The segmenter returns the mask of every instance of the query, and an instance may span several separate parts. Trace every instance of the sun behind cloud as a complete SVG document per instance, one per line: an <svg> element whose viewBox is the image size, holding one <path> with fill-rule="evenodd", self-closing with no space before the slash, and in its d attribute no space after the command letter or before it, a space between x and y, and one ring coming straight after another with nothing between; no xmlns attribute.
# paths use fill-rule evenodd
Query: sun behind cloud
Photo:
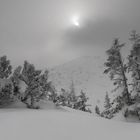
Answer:
<svg viewBox="0 0 140 140"><path fill-rule="evenodd" d="M79 21L79 17L77 16L73 16L71 19L72 24L75 26L79 27L80 25Z"/></svg>

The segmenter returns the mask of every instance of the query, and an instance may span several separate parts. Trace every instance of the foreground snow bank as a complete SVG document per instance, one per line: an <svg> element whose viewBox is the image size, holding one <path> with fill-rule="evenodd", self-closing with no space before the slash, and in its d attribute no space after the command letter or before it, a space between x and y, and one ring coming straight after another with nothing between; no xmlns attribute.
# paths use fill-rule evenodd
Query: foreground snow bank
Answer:
<svg viewBox="0 0 140 140"><path fill-rule="evenodd" d="M34 110L28 109L1 109L0 112L0 139L3 140L131 140L137 138L139 138L139 135L140 125L135 123L129 123L117 122L104 119L96 117L88 113L84 113L78 112L71 110L67 110L67 108L65 108L66 111L62 110L64 109L59 109L59 110L54 107L55 108L47 109Z"/></svg>

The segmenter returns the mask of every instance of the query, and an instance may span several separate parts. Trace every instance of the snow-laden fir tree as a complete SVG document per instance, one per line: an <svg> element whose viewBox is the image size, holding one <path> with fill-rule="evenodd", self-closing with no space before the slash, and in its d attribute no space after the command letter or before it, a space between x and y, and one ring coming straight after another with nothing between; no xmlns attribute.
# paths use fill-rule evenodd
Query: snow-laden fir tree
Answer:
<svg viewBox="0 0 140 140"><path fill-rule="evenodd" d="M110 109L111 108L111 104L110 99L108 93L106 93L105 98L104 106L106 110Z"/></svg>
<svg viewBox="0 0 140 140"><path fill-rule="evenodd" d="M126 110L124 114L125 117L128 117L130 115L137 116L140 120L140 106L139 108L140 104L140 36L136 31L132 31L130 35L130 40L132 44L130 54L128 57L128 71L130 74L132 79L131 82L131 97L132 103L131 103L132 105L131 106L126 108Z"/></svg>
<svg viewBox="0 0 140 140"><path fill-rule="evenodd" d="M100 115L100 110L98 106L96 104L95 109L95 113L99 115Z"/></svg>
<svg viewBox="0 0 140 140"><path fill-rule="evenodd" d="M33 64L31 64L26 61L25 60L24 64L20 77L20 79L24 81L27 86L25 93L25 97L21 100L28 105L27 106L27 107L32 108L36 108L36 105L35 105L37 101L38 97L40 94L39 79L40 73L41 75L41 70L36 70ZM27 100L31 99L30 100L30 101Z"/></svg>
<svg viewBox="0 0 140 140"><path fill-rule="evenodd" d="M12 72L12 67L10 63L10 60L7 59L7 56L4 56L0 57L0 77L1 79L5 79L9 77Z"/></svg>
<svg viewBox="0 0 140 140"><path fill-rule="evenodd" d="M109 97L108 93L106 92L104 104L104 108L105 108L102 112L101 111L99 115L102 117L109 119L113 118L115 113L119 110L117 110L117 105L114 109L112 106L112 104ZM95 109L95 112L98 113L99 113L98 110L98 105ZM119 95L119 97L120 97L120 96Z"/></svg>
<svg viewBox="0 0 140 140"><path fill-rule="evenodd" d="M128 57L128 70L130 74L131 72L132 82L132 92L134 92L139 95L140 91L140 37L139 33L138 35L136 31L132 31L130 36L130 40L132 44L131 51L130 50L130 55Z"/></svg>
<svg viewBox="0 0 140 140"><path fill-rule="evenodd" d="M129 104L130 100L130 96L128 88L127 80L126 75L126 70L127 68L122 57L121 52L122 47L126 46L124 45L126 44L120 44L119 40L117 39L115 39L113 43L113 44L109 50L107 50L107 52L108 58L106 63L105 64L106 69L105 69L104 73L107 74L109 74L110 78L114 83L115 87L116 85L116 90L121 88L122 92L121 96L123 97L122 99L124 103L125 104Z"/></svg>
<svg viewBox="0 0 140 140"><path fill-rule="evenodd" d="M39 85L41 88L41 92L42 92L40 96L40 98L45 99L43 98L48 98L49 100L49 96L52 96L50 97L55 96L55 90L53 86L52 85L51 81L48 81L48 76L49 72L47 69L44 73L39 76Z"/></svg>
<svg viewBox="0 0 140 140"><path fill-rule="evenodd" d="M91 105L87 103L89 98L85 95L87 94L81 90L80 95L78 95L76 96L76 100L74 104L74 107L72 108L79 110L91 113L91 110L87 107L91 106Z"/></svg>
<svg viewBox="0 0 140 140"><path fill-rule="evenodd" d="M68 103L69 107L75 108L74 107L75 102L76 104L77 99L76 95L75 88L73 80L72 81L70 86L70 90L67 98L68 98Z"/></svg>
<svg viewBox="0 0 140 140"><path fill-rule="evenodd" d="M65 93L67 93L65 89L62 88L61 91L60 95L54 94L56 95L52 97L54 98L50 97L54 100L51 100L58 106L59 105L68 106L68 97L67 99L68 94Z"/></svg>
<svg viewBox="0 0 140 140"><path fill-rule="evenodd" d="M20 98L21 94L20 96L20 86L19 88L20 80L20 74L22 67L20 66L18 66L14 71L11 77L10 78L13 84L14 90L14 95L18 98Z"/></svg>
<svg viewBox="0 0 140 140"><path fill-rule="evenodd" d="M6 84L1 88L0 93L0 105L1 107L5 105L9 105L10 103L14 101L13 91L13 87L12 83L8 83Z"/></svg>
<svg viewBox="0 0 140 140"><path fill-rule="evenodd" d="M9 78L12 72L12 67L10 63L10 60L7 59L7 56L3 56L1 57L0 58L0 105L3 106L1 105L6 105L10 103L12 100L13 102L13 85Z"/></svg>
<svg viewBox="0 0 140 140"><path fill-rule="evenodd" d="M69 94L73 97L75 97L76 92L75 94L75 88L73 80L72 81L70 86L70 90Z"/></svg>
<svg viewBox="0 0 140 140"><path fill-rule="evenodd" d="M36 70L34 65L29 63L26 60L24 63L23 69L22 67L21 73L19 77L20 77L20 80L24 81L27 86L25 91L25 95L24 96L21 100L23 102L28 106L26 107L33 108L39 108L38 103L41 99L49 99L48 95L49 96L50 95L49 92L52 93L54 92L52 86L51 87L51 82L48 81L48 73L47 69L42 75L42 71L40 70Z"/></svg>
<svg viewBox="0 0 140 140"><path fill-rule="evenodd" d="M23 69L22 67L21 73L19 77L20 77L20 80L24 81L27 86L25 91L25 95L24 96L21 100L23 102L28 105L27 106L27 107L32 108L38 108L38 106L36 105L43 96L43 94L47 93L45 91L46 87L47 89L46 85L47 77L45 72L44 75L41 75L41 70L36 70L34 65L29 63L26 60L24 63Z"/></svg>

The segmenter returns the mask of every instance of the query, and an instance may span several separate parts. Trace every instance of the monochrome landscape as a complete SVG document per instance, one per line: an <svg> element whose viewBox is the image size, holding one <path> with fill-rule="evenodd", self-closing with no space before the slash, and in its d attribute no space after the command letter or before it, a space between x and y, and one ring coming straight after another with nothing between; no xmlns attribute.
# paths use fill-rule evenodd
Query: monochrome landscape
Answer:
<svg viewBox="0 0 140 140"><path fill-rule="evenodd" d="M1 0L0 3L0 92L0 140L95 140L130 140L139 138L140 122L140 19L139 8L140 2L136 0L105 0L20 0Z"/></svg>

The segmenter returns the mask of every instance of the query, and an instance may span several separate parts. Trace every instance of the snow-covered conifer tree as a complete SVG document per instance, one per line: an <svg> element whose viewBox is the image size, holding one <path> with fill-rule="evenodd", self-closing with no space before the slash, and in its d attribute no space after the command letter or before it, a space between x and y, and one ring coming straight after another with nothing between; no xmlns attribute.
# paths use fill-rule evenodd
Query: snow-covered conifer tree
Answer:
<svg viewBox="0 0 140 140"><path fill-rule="evenodd" d="M20 78L20 79L24 81L27 86L25 93L25 97L21 100L28 105L27 106L27 107L32 108L37 108L36 104L39 99L39 98L41 94L40 80L39 77L40 79L41 70L36 70L34 65L29 63L26 60L24 63L24 66L21 73ZM29 100L30 98L30 102L26 100Z"/></svg>
<svg viewBox="0 0 140 140"><path fill-rule="evenodd" d="M130 95L129 93L127 80L126 73L126 68L127 70L126 64L125 66L121 53L122 46L123 47L126 45L124 44L120 44L119 40L117 39L115 39L113 43L113 44L109 50L107 50L107 52L108 58L106 63L105 64L106 69L105 69L104 73L107 74L109 74L110 78L114 83L115 87L116 85L116 90L119 89L123 90L122 91L122 95L120 95L124 98L122 98L124 102L124 104L129 104L130 102Z"/></svg>
<svg viewBox="0 0 140 140"><path fill-rule="evenodd" d="M110 109L111 108L111 104L110 99L108 93L106 93L105 97L105 101L104 106L106 110Z"/></svg>
<svg viewBox="0 0 140 140"><path fill-rule="evenodd" d="M100 115L100 111L98 106L96 104L95 109L96 114Z"/></svg>
<svg viewBox="0 0 140 140"><path fill-rule="evenodd" d="M5 79L9 77L12 72L12 67L10 63L10 60L7 60L7 56L4 56L0 57L0 77L1 79Z"/></svg>
<svg viewBox="0 0 140 140"><path fill-rule="evenodd" d="M132 92L136 92L134 93L139 94L140 92L140 35L135 32L137 31L132 31L130 36L130 40L132 44L131 51L130 50L130 55L128 57L128 70L130 74L131 72L132 82Z"/></svg>

